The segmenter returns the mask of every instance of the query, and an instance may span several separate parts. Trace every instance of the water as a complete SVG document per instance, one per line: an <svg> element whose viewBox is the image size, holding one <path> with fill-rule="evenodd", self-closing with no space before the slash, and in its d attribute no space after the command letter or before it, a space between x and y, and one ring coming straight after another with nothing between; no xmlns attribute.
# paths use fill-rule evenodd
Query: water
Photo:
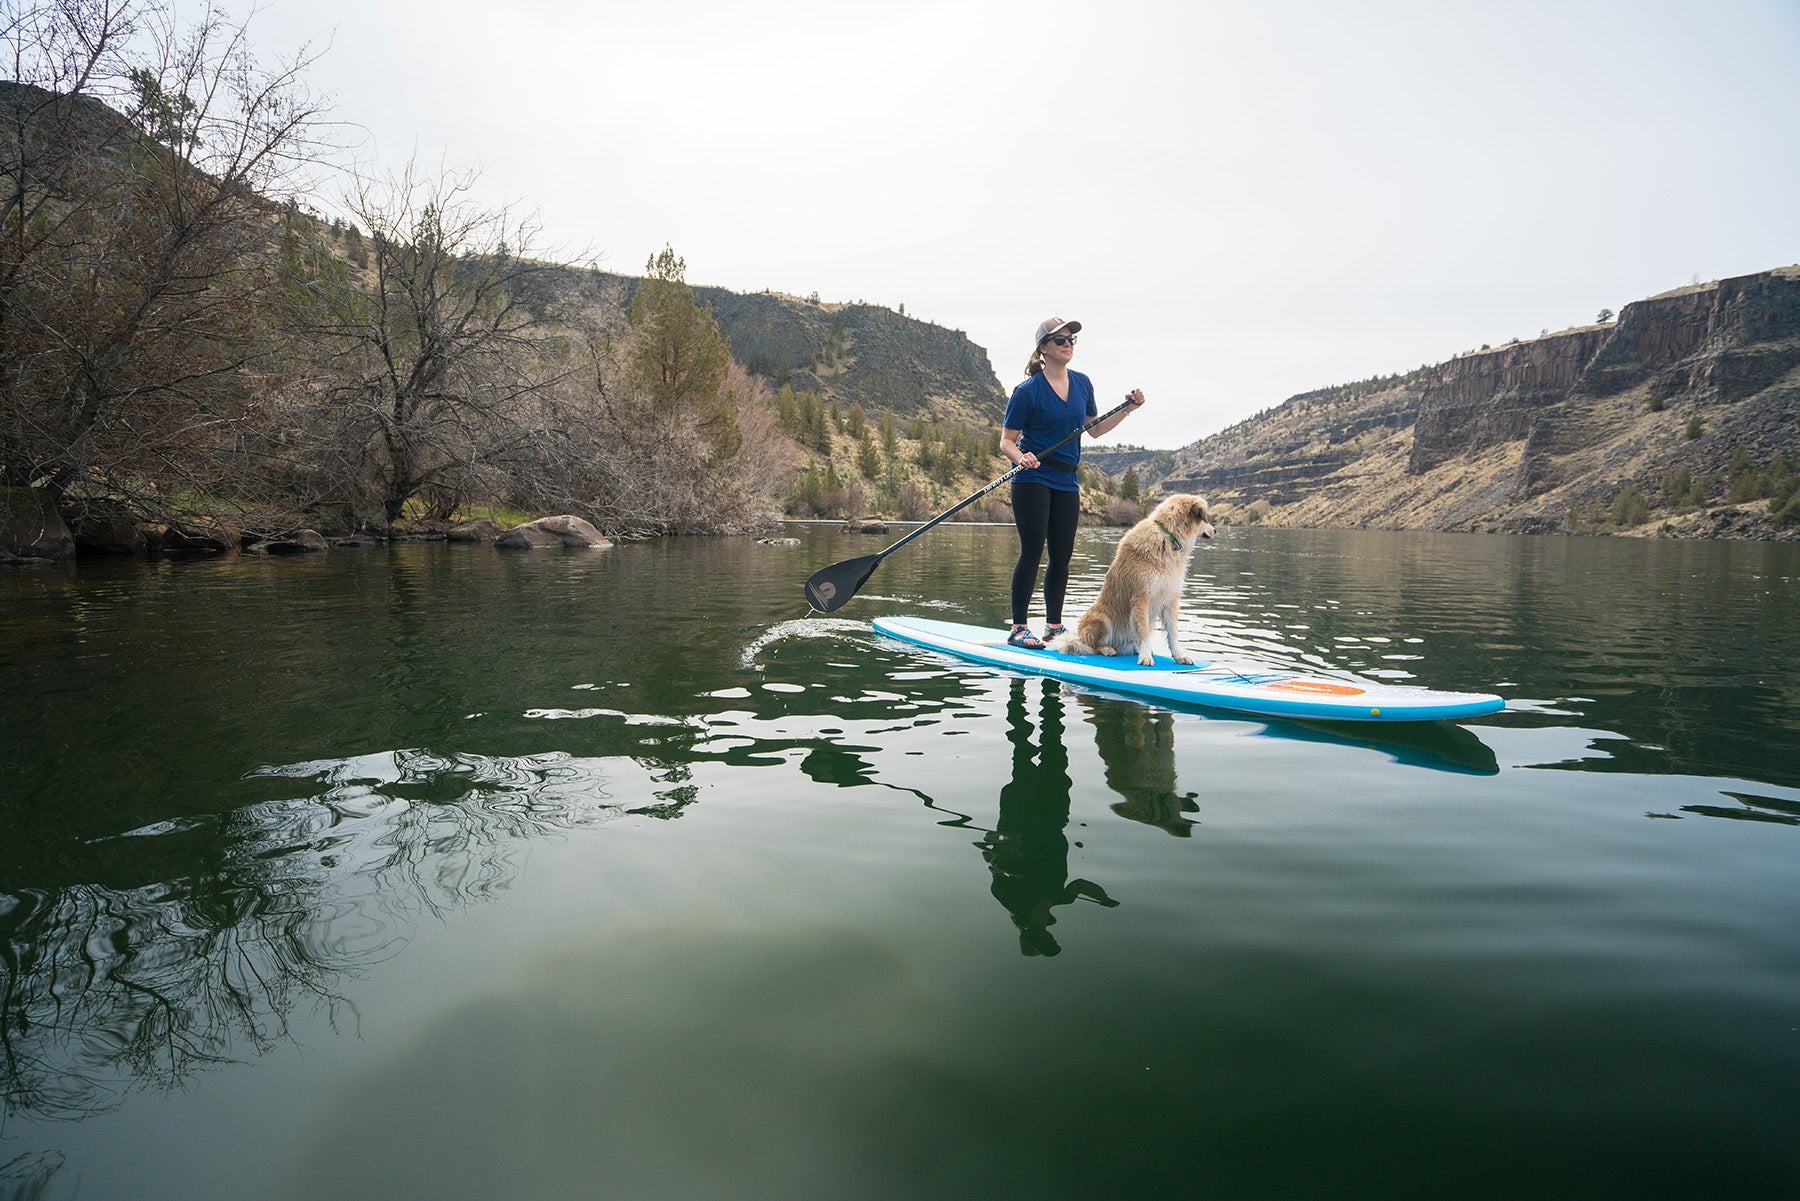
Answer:
<svg viewBox="0 0 1800 1201"><path fill-rule="evenodd" d="M593 552L507 555L468 546L341 550L320 559L102 563L0 574L0 1197L1092 1197L1694 1196L1793 1197L1800 1188L1800 755L1800 547L1233 529L1195 558L1183 641L1196 652L1506 695L1507 713L1459 726L1388 729L1261 722L1142 703L966 667L871 636L865 619L887 611L1002 623L1011 533L943 526L888 560L846 611L810 616L800 586L813 569L885 543L801 526L802 546L680 539ZM1078 547L1072 613L1096 591L1114 533L1088 529Z"/></svg>

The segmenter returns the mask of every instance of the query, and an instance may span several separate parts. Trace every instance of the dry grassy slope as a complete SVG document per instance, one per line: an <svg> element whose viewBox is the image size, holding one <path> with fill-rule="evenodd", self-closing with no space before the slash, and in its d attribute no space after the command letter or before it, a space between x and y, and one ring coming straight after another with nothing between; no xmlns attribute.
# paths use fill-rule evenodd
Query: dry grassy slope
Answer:
<svg viewBox="0 0 1800 1201"><path fill-rule="evenodd" d="M1406 377L1298 395L1275 409L1180 451L1162 486L1203 491L1227 518L1283 525L1540 532L1579 528L1632 482L1650 500L1654 520L1641 530L1779 537L1761 502L1750 502L1724 520L1716 513L1676 514L1664 483L1678 471L1723 474L1740 447L1760 466L1779 453L1800 460L1800 266L1675 290L1628 306L1615 324L1583 327L1457 358ZM1723 483L1708 501L1723 504Z"/></svg>

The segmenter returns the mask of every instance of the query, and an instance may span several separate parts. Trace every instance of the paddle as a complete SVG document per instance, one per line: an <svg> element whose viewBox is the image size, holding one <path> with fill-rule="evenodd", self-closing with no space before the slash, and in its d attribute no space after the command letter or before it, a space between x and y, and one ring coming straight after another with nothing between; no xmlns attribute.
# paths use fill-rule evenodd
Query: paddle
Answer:
<svg viewBox="0 0 1800 1201"><path fill-rule="evenodd" d="M886 557L1012 479L1026 468L1016 465L1010 470L878 553L833 564L814 573L807 581L805 591L810 607L819 612L832 612L846 604L859 590ZM1075 439L1094 426L1133 406L1131 400L1095 418L1052 445L1036 453L1039 459Z"/></svg>

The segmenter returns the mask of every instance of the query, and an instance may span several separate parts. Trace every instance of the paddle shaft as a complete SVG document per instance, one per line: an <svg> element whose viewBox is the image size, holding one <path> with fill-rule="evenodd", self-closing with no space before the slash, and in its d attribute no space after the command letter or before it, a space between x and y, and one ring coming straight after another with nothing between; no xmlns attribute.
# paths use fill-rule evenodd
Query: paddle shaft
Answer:
<svg viewBox="0 0 1800 1201"><path fill-rule="evenodd" d="M877 553L832 565L815 573L808 581L807 596L812 607L821 612L833 611L848 601L886 557L1027 470L1023 465L1016 465L1009 471ZM1131 400L1127 401L1087 422L1071 433L1036 454L1040 457L1060 448L1103 422L1135 406ZM854 579L846 569L855 569Z"/></svg>
<svg viewBox="0 0 1800 1201"><path fill-rule="evenodd" d="M882 559L1011 480L1027 468L1016 463L1012 469L878 553ZM1040 458L1074 440L1093 427L1132 407L1129 400L1084 424L1076 430L1040 452L1032 452Z"/></svg>

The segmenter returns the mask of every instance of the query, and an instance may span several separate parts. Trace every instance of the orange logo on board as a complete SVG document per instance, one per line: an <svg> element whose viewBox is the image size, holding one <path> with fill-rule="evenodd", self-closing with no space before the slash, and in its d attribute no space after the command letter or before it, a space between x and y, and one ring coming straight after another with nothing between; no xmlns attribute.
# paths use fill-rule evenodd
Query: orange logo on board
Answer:
<svg viewBox="0 0 1800 1201"><path fill-rule="evenodd" d="M1307 680L1295 680L1269 685L1269 689L1298 692L1316 695L1335 696L1351 696L1364 694L1364 689L1352 686Z"/></svg>

